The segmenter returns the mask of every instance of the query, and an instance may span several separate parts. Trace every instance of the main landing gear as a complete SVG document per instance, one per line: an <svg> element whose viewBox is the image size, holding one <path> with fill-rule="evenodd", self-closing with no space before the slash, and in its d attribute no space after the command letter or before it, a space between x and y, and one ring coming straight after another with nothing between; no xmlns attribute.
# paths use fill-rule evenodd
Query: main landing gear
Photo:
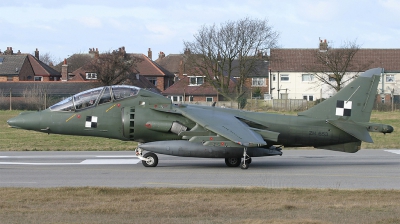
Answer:
<svg viewBox="0 0 400 224"><path fill-rule="evenodd" d="M146 167L156 167L158 164L158 157L155 153L149 152L143 155L142 154L142 150L139 148L138 148L134 151L136 151L136 156L141 160L143 165Z"/></svg>
<svg viewBox="0 0 400 224"><path fill-rule="evenodd" d="M248 169L249 166L251 162L251 157L247 155L247 149L245 146L243 154L243 160L240 164L241 169Z"/></svg>
<svg viewBox="0 0 400 224"><path fill-rule="evenodd" d="M244 149L243 160L239 157L240 158L225 158L225 162L228 167L236 167L240 166L242 170L243 169L248 169L249 165L252 161L251 157L247 155L247 148Z"/></svg>

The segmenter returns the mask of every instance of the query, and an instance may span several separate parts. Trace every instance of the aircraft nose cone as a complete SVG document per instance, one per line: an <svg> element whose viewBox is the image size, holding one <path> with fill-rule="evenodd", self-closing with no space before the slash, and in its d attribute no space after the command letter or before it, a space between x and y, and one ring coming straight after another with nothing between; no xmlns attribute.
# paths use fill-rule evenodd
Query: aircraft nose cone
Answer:
<svg viewBox="0 0 400 224"><path fill-rule="evenodd" d="M7 122L10 127L17 128L32 130L37 130L40 128L39 126L41 118L41 115L37 112L22 112L21 114L15 117L8 120L7 121Z"/></svg>
<svg viewBox="0 0 400 224"><path fill-rule="evenodd" d="M14 118L12 118L8 120L7 121L8 125L12 127L17 127L17 124L20 122L17 121L18 119L17 120L15 116Z"/></svg>
<svg viewBox="0 0 400 224"><path fill-rule="evenodd" d="M391 133L395 130L394 129L392 126L388 125L387 129L387 133Z"/></svg>

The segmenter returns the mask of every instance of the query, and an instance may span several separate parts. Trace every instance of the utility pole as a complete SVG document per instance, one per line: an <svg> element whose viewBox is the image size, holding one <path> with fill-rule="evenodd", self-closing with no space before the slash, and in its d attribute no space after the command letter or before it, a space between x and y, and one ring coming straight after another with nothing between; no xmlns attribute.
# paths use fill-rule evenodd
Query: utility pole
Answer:
<svg viewBox="0 0 400 224"><path fill-rule="evenodd" d="M12 92L10 87L10 99L9 97L10 104L9 102L10 108L10 112L12 109Z"/></svg>

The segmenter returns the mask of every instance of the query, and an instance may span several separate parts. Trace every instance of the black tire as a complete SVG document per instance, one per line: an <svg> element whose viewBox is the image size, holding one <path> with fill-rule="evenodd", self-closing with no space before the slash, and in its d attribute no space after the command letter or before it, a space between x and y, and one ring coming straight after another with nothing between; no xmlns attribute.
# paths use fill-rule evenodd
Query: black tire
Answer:
<svg viewBox="0 0 400 224"><path fill-rule="evenodd" d="M149 161L142 160L142 164L146 167L156 167L158 164L158 156L156 154L149 152L150 153L146 153L143 157L147 159L149 159Z"/></svg>
<svg viewBox="0 0 400 224"><path fill-rule="evenodd" d="M248 169L249 165L248 163L241 162L240 165L241 169Z"/></svg>
<svg viewBox="0 0 400 224"><path fill-rule="evenodd" d="M237 167L239 166L241 162L241 158L225 158L225 162L228 167Z"/></svg>

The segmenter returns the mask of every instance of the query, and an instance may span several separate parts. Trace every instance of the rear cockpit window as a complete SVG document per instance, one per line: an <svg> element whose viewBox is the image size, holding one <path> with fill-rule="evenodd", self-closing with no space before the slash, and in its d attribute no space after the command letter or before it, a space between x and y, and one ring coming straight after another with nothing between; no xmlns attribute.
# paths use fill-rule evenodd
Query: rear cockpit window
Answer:
<svg viewBox="0 0 400 224"><path fill-rule="evenodd" d="M133 86L127 86L121 85L119 86L112 86L112 89L114 100L120 100L129 97L135 96L139 92L140 88Z"/></svg>

